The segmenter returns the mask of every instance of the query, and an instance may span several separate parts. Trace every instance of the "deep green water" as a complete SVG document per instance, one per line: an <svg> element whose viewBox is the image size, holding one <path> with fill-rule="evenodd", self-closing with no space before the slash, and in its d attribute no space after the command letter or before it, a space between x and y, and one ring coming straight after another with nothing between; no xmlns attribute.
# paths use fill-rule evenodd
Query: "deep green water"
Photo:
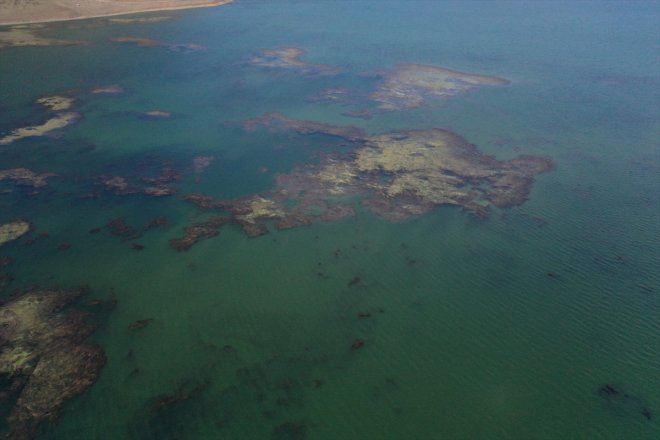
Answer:
<svg viewBox="0 0 660 440"><path fill-rule="evenodd" d="M440 2L368 1L239 1L226 7L171 13L180 19L158 24L122 25L93 20L48 25L48 35L91 41L85 46L3 49L0 53L0 133L45 119L47 112L33 104L38 96L75 90L82 121L62 131L62 137L29 138L0 148L0 169L19 167L59 173L46 191L33 198L22 188L0 198L0 224L22 216L51 236L26 247L21 241L0 247L0 255L13 257L15 281L0 292L4 296L31 285L91 286L91 298L118 299L118 307L101 321L92 339L104 348L108 361L95 385L66 405L58 423L44 427L43 439L659 439L660 430L660 2ZM138 195L80 200L79 196L94 189L94 175L134 173L136 163L157 155L184 169L198 153L218 157L197 182L189 172L181 183L182 193L197 191L225 199L270 189L275 174L314 160L337 141L327 137L244 131L232 123L271 111L333 124L354 124L374 133L395 129L442 127L457 132L489 154L505 159L521 154L550 155L557 170L538 177L528 202L517 208L493 211L490 219L480 222L451 207L402 223L391 223L360 210L356 218L249 238L233 224L185 253L176 253L167 243L193 221L206 217L178 197L155 199ZM378 79L365 73L387 70L400 63L427 63L511 79L511 86L478 90L419 109L382 114L366 120L341 115L351 108L308 100L326 87L348 86L368 93ZM304 61L342 66L343 75L308 79L296 73L245 64L260 48L304 47ZM91 235L87 231L121 215L136 227L162 215L169 223L143 235L141 252L105 232ZM207 46L204 51L184 53L112 43L108 39L127 35ZM607 402L597 391L605 383L615 384L651 410L650 421L639 412L638 403ZM150 409L159 396L189 389L208 382L203 391L158 413ZM117 83L128 91L116 96L88 95L88 88ZM154 109L172 111L173 119L147 121L133 113ZM154 318L144 330L129 331L129 323ZM362 350L349 350L356 337L366 341ZM56 250L62 241L73 244L66 252Z"/></svg>

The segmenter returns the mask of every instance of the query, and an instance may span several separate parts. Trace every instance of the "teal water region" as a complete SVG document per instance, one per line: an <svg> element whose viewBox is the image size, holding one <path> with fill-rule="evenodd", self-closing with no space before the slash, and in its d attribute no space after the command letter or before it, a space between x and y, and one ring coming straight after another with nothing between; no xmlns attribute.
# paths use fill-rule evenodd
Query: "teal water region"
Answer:
<svg viewBox="0 0 660 440"><path fill-rule="evenodd" d="M55 175L39 188L11 179L0 180L0 225L24 218L33 230L0 248L0 294L4 300L30 289L89 287L79 306L98 300L109 305L91 319L96 328L88 341L101 347L107 358L94 384L63 404L54 418L40 421L31 436L41 439L657 439L660 434L660 85L660 2L476 1L239 1L217 8L136 15L140 17L172 16L168 21L120 23L96 19L49 24L38 31L47 37L86 41L84 45L2 48L0 54L0 138L21 127L41 125L58 112L35 103L40 96L68 96L79 119L64 128L0 145L0 171L19 168ZM484 217L447 203L395 220L361 203L370 193L365 189L327 200L352 207L350 215L321 219L327 206L308 206L312 220L281 229L278 215L257 217L268 233L250 237L244 226L257 207L237 203L272 194L285 174L321 169L331 159L351 165L362 147L380 133L447 129L501 162L525 155L550 158L554 169L529 175L529 194L509 207L492 203ZM422 93L423 104L382 111L372 95L398 65L422 64L508 80L508 84L483 84L445 97L410 83L395 93ZM319 122L321 126L244 124L274 111L294 121ZM15 390L1 402L3 419L9 417L20 393ZM199 234L190 249L177 251L169 240ZM205 207L183 200L192 193L210 197L215 205ZM264 50L300 49L293 58L264 56ZM332 130L350 125L362 131L359 141ZM490 183L467 179L459 187L479 191ZM228 219L219 227L189 229L217 217ZM405 204L422 203L408 192ZM383 172L382 183L397 177Z"/></svg>

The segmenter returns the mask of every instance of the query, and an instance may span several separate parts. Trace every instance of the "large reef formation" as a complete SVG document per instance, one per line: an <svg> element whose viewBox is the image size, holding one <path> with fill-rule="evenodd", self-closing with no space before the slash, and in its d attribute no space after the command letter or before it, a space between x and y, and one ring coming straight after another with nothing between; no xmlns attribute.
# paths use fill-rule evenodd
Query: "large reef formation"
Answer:
<svg viewBox="0 0 660 440"><path fill-rule="evenodd" d="M100 347L87 343L86 338L95 330L87 321L88 315L81 311L71 309L71 305L84 294L83 290L68 291L43 290L27 292L0 305L0 374L6 378L5 385L0 394L0 400L15 401L7 419L9 430L6 437L16 440L31 439L37 436L40 426L45 422L53 422L66 402L84 391L94 383L105 361L104 353Z"/></svg>
<svg viewBox="0 0 660 440"><path fill-rule="evenodd" d="M267 222L273 222L279 230L304 225L316 221L331 221L354 216L357 200L374 214L391 221L402 221L428 212L441 205L461 206L464 211L482 218L487 217L491 206L505 208L521 204L527 200L535 175L553 169L553 162L548 157L522 156L506 161L481 153L476 147L457 134L440 129L407 130L370 135L355 127L338 127L311 121L292 120L281 114L270 114L246 122L244 126L254 130L261 125L273 131L293 131L303 134L320 133L344 138L355 146L354 152L341 154L327 153L319 163L306 165L276 176L274 189L261 194L254 194L232 200L219 200L200 194L190 194L183 198L203 210L215 210L229 212L233 221L241 226L249 236L258 236L268 232Z"/></svg>
<svg viewBox="0 0 660 440"><path fill-rule="evenodd" d="M261 49L258 54L249 59L248 63L257 66L271 68L287 69L296 71L310 77L327 76L337 75L342 72L342 69L336 66L304 62L300 58L305 52L303 49L294 47L284 47L273 49Z"/></svg>

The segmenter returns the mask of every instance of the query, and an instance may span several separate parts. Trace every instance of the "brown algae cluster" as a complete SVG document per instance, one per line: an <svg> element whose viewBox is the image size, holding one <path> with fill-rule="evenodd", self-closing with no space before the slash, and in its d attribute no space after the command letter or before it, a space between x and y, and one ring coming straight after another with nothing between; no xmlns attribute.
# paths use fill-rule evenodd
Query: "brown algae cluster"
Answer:
<svg viewBox="0 0 660 440"><path fill-rule="evenodd" d="M257 66L271 68L277 68L295 70L307 76L331 76L340 74L342 69L336 66L322 64L306 63L300 59L305 52L303 49L294 47L285 47L274 49L263 49L256 55L251 58L247 63Z"/></svg>
<svg viewBox="0 0 660 440"><path fill-rule="evenodd" d="M24 220L18 220L4 224L0 224L0 246L16 240L31 231L31 227L30 223Z"/></svg>
<svg viewBox="0 0 660 440"><path fill-rule="evenodd" d="M485 155L459 135L441 129L407 130L374 135L369 135L353 127L337 127L315 122L291 120L280 114L263 116L247 122L246 126L254 130L260 123L272 130L292 130L302 134L319 133L342 137L357 146L351 154L327 154L319 164L299 167L289 173L277 175L275 187L266 193L249 195L235 200L218 200L199 194L191 194L183 198L203 210L219 210L229 212L233 221L241 226L248 235L257 236L268 232L267 223L272 221L279 230L304 225L316 221L331 221L354 216L356 200L376 215L391 221L402 221L428 212L441 205L453 205L482 218L486 217L491 206L505 208L521 204L526 201L536 174L552 170L553 161L547 157L523 156L504 161Z"/></svg>
<svg viewBox="0 0 660 440"><path fill-rule="evenodd" d="M6 437L14 439L30 439L35 437L41 423L54 421L65 402L84 391L95 382L106 359L101 348L84 342L94 329L87 322L87 314L66 308L82 295L83 291L66 291L46 290L42 291L30 291L0 305L0 373L9 380L0 394L2 400L16 399L8 419L9 431Z"/></svg>

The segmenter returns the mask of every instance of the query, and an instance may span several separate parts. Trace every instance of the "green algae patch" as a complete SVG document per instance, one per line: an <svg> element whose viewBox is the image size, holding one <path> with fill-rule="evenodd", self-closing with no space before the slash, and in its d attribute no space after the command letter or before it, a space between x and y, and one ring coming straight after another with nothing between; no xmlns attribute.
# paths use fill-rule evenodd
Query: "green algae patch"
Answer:
<svg viewBox="0 0 660 440"><path fill-rule="evenodd" d="M10 242L16 240L26 234L31 230L31 226L29 222L22 220L18 220L16 221L0 225L0 246Z"/></svg>
<svg viewBox="0 0 660 440"><path fill-rule="evenodd" d="M2 398L7 399L11 396L18 396L7 419L9 427L8 438L17 439L30 439L35 438L42 423L55 421L63 405L70 399L81 393L94 383L106 359L101 348L84 342L94 329L87 321L88 314L68 308L83 294L82 290L70 291L47 290L27 292L0 305L0 374L9 378L7 389L2 390Z"/></svg>

